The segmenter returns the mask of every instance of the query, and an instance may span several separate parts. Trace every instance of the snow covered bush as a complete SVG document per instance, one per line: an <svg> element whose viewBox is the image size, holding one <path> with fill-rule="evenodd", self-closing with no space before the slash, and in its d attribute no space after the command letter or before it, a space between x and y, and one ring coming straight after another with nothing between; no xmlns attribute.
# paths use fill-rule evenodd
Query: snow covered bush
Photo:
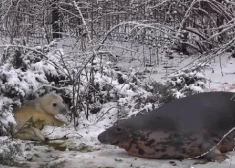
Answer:
<svg viewBox="0 0 235 168"><path fill-rule="evenodd" d="M74 118L84 117L84 118L88 119L89 115L96 114L100 111L105 103L110 102L117 102L121 99L125 99L129 102L137 99L136 95L146 92L136 84L136 80L132 80L135 77L131 77L131 81L129 76L118 71L113 70L109 65L111 63L100 59L97 55L95 56L91 53L86 54L78 52L69 53L64 53L63 50L54 48L52 45L45 46L29 47L17 44L17 46L8 46L5 50L0 67L0 87L3 104L1 108L2 112L0 115L0 125L1 135L5 135L9 133L8 129L10 129L9 124L15 124L12 114L12 110L16 107L21 105L26 100L31 99L51 91L55 91L60 93L70 108L71 111L70 120L74 122L75 128L78 124L78 120Z"/></svg>
<svg viewBox="0 0 235 168"><path fill-rule="evenodd" d="M87 98L89 103L87 103L88 105L88 111L90 111L90 113L95 114L100 111L105 103L113 102L117 102L117 106L121 109L128 108L129 110L126 114L125 110L121 112L120 116L126 117L127 115L131 115L135 111L141 109L136 106L131 110L129 107L132 106L137 103L138 99L145 97L149 93L147 92L141 87L136 84L136 81L132 81L133 77L128 76L128 74L124 74L124 73L120 71L116 71L109 66L110 62L103 63L102 67L102 71L99 70L100 66L98 63L101 60L97 58L95 61L97 64L92 66L93 67L95 71L93 81L93 86L89 87L89 91L85 93L90 94ZM82 91L84 95L85 92ZM85 102L82 103L85 105Z"/></svg>
<svg viewBox="0 0 235 168"><path fill-rule="evenodd" d="M166 83L168 85L172 88L171 90L176 98L184 97L197 93L204 92L206 89L206 84L207 80L203 73L203 67L198 66L194 66L191 68L186 68L179 71L169 76L169 78Z"/></svg>
<svg viewBox="0 0 235 168"><path fill-rule="evenodd" d="M17 44L17 46L10 46L10 45L5 48L4 53L1 57L0 72L0 112L0 136L4 135L9 134L9 130L15 123L12 113L14 108L21 105L25 100L34 98L41 95L53 90L53 87L56 88L63 86L65 84L57 82L62 79L66 79L65 73L63 73L59 67L58 58L55 53L52 49L52 45L41 46L35 47L30 47Z"/></svg>
<svg viewBox="0 0 235 168"><path fill-rule="evenodd" d="M173 93L172 90L172 86L168 85L170 84L165 84L156 82L152 82L154 83L151 83L145 87L147 91L151 92L155 98L154 97L155 103L156 103L160 106L166 103L168 103L173 100L176 99L176 98Z"/></svg>
<svg viewBox="0 0 235 168"><path fill-rule="evenodd" d="M101 74L97 72L95 80L99 86L107 87L109 91L100 89L103 95L109 95L109 101L118 101L118 114L119 118L127 118L131 116L140 115L149 112L154 109L164 104L181 97L185 97L196 93L203 92L206 88L206 79L203 73L203 67L194 66L196 67L186 69L186 68L171 75L167 81L163 83L154 82L149 84L146 84L141 86L136 83L132 83L131 80L128 80L128 75L122 73L117 71L111 70L106 67L106 71L105 75ZM122 80L119 78L122 77Z"/></svg>
<svg viewBox="0 0 235 168"><path fill-rule="evenodd" d="M198 93L203 92L207 89L206 87L206 83L207 79L206 78L203 74L203 67L195 66L191 67L193 68L186 68L179 71L169 76L167 81L163 83L154 82L149 84L144 87L147 91L151 92L153 94L148 99L152 100L151 101L159 106L163 105L163 104L171 102L171 101L182 97L186 97L190 95Z"/></svg>
<svg viewBox="0 0 235 168"><path fill-rule="evenodd" d="M118 102L119 108L119 113L120 118L126 118L131 116L140 115L149 112L158 107L164 104L172 101L181 97L184 97L201 92L204 92L206 88L206 79L203 73L203 67L196 66L189 69L183 69L171 75L167 81L163 83L154 82L149 84L145 84L144 86L139 86L133 83L129 84L136 89L132 90L126 90L125 93L132 92L128 97L119 98ZM121 87L128 89L132 89L126 84ZM138 90L143 90L140 92L135 92Z"/></svg>

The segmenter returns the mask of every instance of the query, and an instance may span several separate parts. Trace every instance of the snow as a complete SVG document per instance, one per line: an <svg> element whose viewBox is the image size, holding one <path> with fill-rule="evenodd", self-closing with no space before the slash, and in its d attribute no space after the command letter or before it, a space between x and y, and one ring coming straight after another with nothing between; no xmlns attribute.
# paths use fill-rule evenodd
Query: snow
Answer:
<svg viewBox="0 0 235 168"><path fill-rule="evenodd" d="M176 91L174 94L175 97L178 98L184 97L184 94L180 93L182 92Z"/></svg>
<svg viewBox="0 0 235 168"><path fill-rule="evenodd" d="M208 84L210 88L210 90L221 90L225 91L229 90L233 92L235 92L235 80L234 76L235 72L235 62L233 58L229 57L231 55L228 53L222 58L221 59L217 58L216 62L212 61L210 66L211 66L206 72L205 70L205 74L208 80L210 80L210 83Z"/></svg>
<svg viewBox="0 0 235 168"><path fill-rule="evenodd" d="M197 93L204 92L204 90L199 86L191 85L187 88L189 88Z"/></svg>
<svg viewBox="0 0 235 168"><path fill-rule="evenodd" d="M165 160L136 158L127 154L124 150L114 146L101 144L97 139L97 136L121 117L129 117L136 114L143 109L147 111L152 109L152 104L147 104L139 109L135 109L136 101L136 97L146 97L151 94L139 87L130 83L119 84L116 78L114 78L112 70L104 67L104 72L109 75L101 75L98 71L95 75L95 82L103 85L107 84L113 87L120 97L117 102L110 102L103 104L100 112L89 116L88 120L85 119L85 113L80 113L79 126L75 129L72 122L63 127L57 127L47 126L42 130L50 139L61 138L65 136L69 139L63 140L57 140L50 142L61 143L60 147L65 147L64 151L56 150L52 145L48 145L26 141L17 140L9 141L10 145L19 144L23 150L23 156L17 155L16 158L20 161L25 162L33 168L45 167L49 167L53 166L59 168L104 168L108 167L123 168L129 167L138 168L203 168L214 168L235 167L235 156L232 151L226 154L232 159L221 163L212 162L200 164L201 160L185 160L181 161L175 160ZM195 76L198 78L207 79L206 87L211 91L219 91L219 90L235 92L235 59L229 57L229 52L209 62L203 72L191 71L186 76ZM54 75L58 75L53 66L49 64L45 65L42 61L32 64L32 69L36 69L38 74L33 73L33 70L22 72L16 72L6 64L3 68L6 75L10 80L10 84L14 85L16 83L20 84L18 88L23 90L22 94L28 90L28 84L32 84L34 88L38 88L40 84L36 81L36 77L40 78L43 83L47 83L44 72ZM155 65L151 68L147 68L150 72L145 80L163 82L173 76L180 76L184 74L181 70L188 66L193 62L196 65L202 64L202 60L191 57L181 58L183 57L173 53L175 59L169 60L165 58L161 58L166 64ZM130 76L124 74L122 78L127 79L135 75L136 71L142 73L145 69L140 61L128 63L124 60L119 62L119 66L128 72ZM196 92L203 92L202 86L206 84L200 81L187 87ZM5 144L1 145L0 152L7 152L9 147ZM185 95L175 89L175 97L183 97ZM14 123L14 119L12 115L6 114L7 120ZM6 97L0 97L0 105L10 100L4 100ZM131 106L123 108L118 113L118 107L127 104ZM181 83L184 78L178 78L174 83ZM59 115L58 118L69 121L65 116ZM24 80L20 81L17 74L22 74ZM0 137L0 142L4 141L9 137ZM51 51L48 56L53 60L54 56ZM168 69L162 68L167 65L173 67ZM85 91L85 87L81 86L81 91ZM60 50L60 54L64 54L63 50ZM178 73L175 73L175 69L179 69ZM6 124L6 120L0 122ZM2 167L7 168L7 166Z"/></svg>
<svg viewBox="0 0 235 168"><path fill-rule="evenodd" d="M77 168L78 167L84 168L101 167L110 167L121 168L126 167L157 168L174 168L187 168L191 167L198 168L210 168L217 167L215 168L234 167L235 165L235 157L232 152L226 153L232 160L227 160L222 163L211 162L204 164L193 164L200 161L196 160L185 160L181 162L174 160L175 165L172 165L169 160L143 159L130 156L122 149L113 146L100 144L96 138L99 133L103 131L107 127L102 127L102 124L109 125L114 123L108 119L110 115L115 115L116 110L112 110L109 115L105 117L105 120L101 121L103 123L98 123L89 127L89 134L86 133L87 129L78 129L79 134L83 136L80 140L76 139L76 143L81 143L86 142L86 145L94 145L93 147L97 149L97 150L88 153L72 152L73 151L66 152L66 156L60 155L62 159L58 159L50 163L52 166L56 163L62 163L57 165L57 167ZM217 62L212 62L210 66L214 68L214 73L211 73L211 69L205 70L205 76L210 79L210 90L220 90L235 91L231 86L235 83L235 77L232 78L230 73L235 73L235 59L228 60L226 55L222 63L224 73L223 77L220 71L220 64ZM225 80L228 87L222 87L225 89L221 89L220 86L224 85ZM198 77L203 77L204 75L198 73ZM199 87L194 86L196 90ZM115 121L115 117L111 119ZM129 89L126 86L125 89ZM56 129L61 129L60 127Z"/></svg>
<svg viewBox="0 0 235 168"><path fill-rule="evenodd" d="M12 113L12 104L20 106L21 99L45 86L54 85L55 83L47 80L47 76L53 77L62 74L77 74L86 63L87 71L94 66L86 62L91 58L89 54L95 53L94 48L101 47L97 53L110 53L106 59L115 59L122 75L125 83L119 84L116 71L112 69L113 63L102 61L97 58L94 62L102 66L104 73L95 72L94 83L108 88L97 90L105 96L109 94L112 99L104 104L98 104L102 109L96 114L89 114L89 119L82 111L78 121L79 125L75 128L72 122L62 127L46 126L42 131L51 139L65 137L69 139L65 139L50 141L56 144L60 143L60 151L51 145L35 142L16 140L12 140L7 137L0 137L0 153L7 153L9 157L14 156L21 162L27 162L31 167L40 168L44 167L89 168L162 168L230 168L235 167L235 156L233 152L226 153L231 159L220 164L211 162L202 164L200 160L165 160L136 158L128 155L124 150L114 146L101 144L96 138L99 134L119 119L138 114L140 110L150 111L153 107L153 103L141 103L152 94L140 87L145 82L168 82L177 87L172 90L176 98L185 97L184 91L189 89L194 92L215 91L230 91L235 93L235 59L228 56L232 53L226 53L208 62L208 57L186 56L182 53L178 54L172 50L171 42L179 41L192 47L190 54L196 54L194 50L201 50L210 53L220 48L219 52L226 51L230 46L234 46L234 33L230 30L234 29L233 8L234 2L230 0L223 1L231 7L218 3L210 2L212 11L206 11L200 8L206 15L197 15L197 1L188 2L191 7L183 9L180 1L174 2L168 6L168 0L146 6L145 14L149 20L147 13L153 15L150 11L154 9L157 13L158 7L169 8L164 23L147 20L141 22L130 19L130 21L125 20L121 23L111 23L112 28L108 30L101 25L100 31L108 31L101 41L91 41L91 32L88 27L94 18L85 18L74 0L74 5L83 23L88 39L85 43L86 52L80 52L81 45L77 43L77 39L71 36L64 38L59 42L56 40L47 45L33 47L21 45L21 39L15 39L12 46L8 43L9 37L2 36L0 52L9 50L14 47L23 49L27 59L22 61L28 66L26 71L16 68L7 62L0 67L0 109L4 109L0 113L0 130L6 130L4 126L10 122L15 123ZM137 44L124 34L125 42L115 42L109 38L109 34L115 33L116 28L119 32L132 34L140 36L150 35L151 39L144 41L150 44ZM89 72L82 71L80 80L82 84L78 86L81 95L87 92L91 83L87 80ZM102 7L99 7L98 21L103 20L108 21L115 19L111 17L103 19L102 12ZM202 72L194 71L183 71L195 65L203 67ZM19 145L22 150L22 155L10 152L15 145ZM185 86L185 77L202 79ZM224 23L220 26L212 22L213 18L225 18ZM222 44L218 41L219 36L225 34L226 43ZM8 89L12 97L17 94L20 98L16 100L7 98ZM46 60L34 63L34 59L44 56ZM58 115L57 117L68 122L69 116ZM132 79L136 77L138 72L142 78L132 83ZM70 86L66 86L66 94L72 94ZM188 21L193 13L193 26ZM65 64L58 61L62 57L66 60ZM187 42L184 38L185 33L189 33ZM213 44L213 50L208 49L209 43ZM205 25L200 25L200 21L211 24ZM140 6L149 2L140 1ZM54 63L59 63L59 67L55 68ZM147 63L153 67L143 67ZM2 166L0 161L0 167L7 168L9 166ZM184 87L179 89L178 85L184 85ZM202 16L199 20L194 16ZM94 27L95 32L101 33ZM44 36L48 30L44 29ZM8 15L7 11L3 18ZM3 5L3 9L8 7ZM181 15L171 15L177 13ZM169 55L174 59L169 59ZM171 80L173 76L176 80ZM141 99L139 103L137 98Z"/></svg>
<svg viewBox="0 0 235 168"><path fill-rule="evenodd" d="M12 114L4 112L0 115L2 115L5 117L1 118L0 116L0 123L2 123L6 125L9 123L16 124L15 120ZM2 96L0 96L0 108L1 110L6 103L7 101L7 104L12 104L12 99L7 98Z"/></svg>
<svg viewBox="0 0 235 168"><path fill-rule="evenodd" d="M60 138L65 136L69 139L65 140L55 140L54 142L60 143L66 148L65 151L60 151L46 145L41 144L33 145L31 142L15 140L11 143L24 142L21 144L27 144L31 147L26 151L24 151L24 156L31 167L38 168L43 165L48 167L53 166L60 168L64 167L71 168L98 168L109 167L122 168L126 167L141 168L200 168L210 168L217 167L215 168L235 167L235 156L232 151L226 154L232 159L222 162L224 163L211 162L200 164L201 160L185 160L181 161L175 160L164 160L136 158L128 155L124 150L114 146L101 144L97 139L97 135L113 124L119 118L117 110L117 102L111 102L103 105L102 109L98 114L90 115L88 120L79 120L79 126L75 129L72 123L69 124L63 127L58 127L46 126L42 131L50 138ZM224 55L221 60L218 58L214 60L210 63L210 67L205 69L204 74L200 73L195 74L200 78L205 77L211 81L208 84L210 90L218 90L231 91L235 92L235 80L234 76L235 68L235 59L228 59L228 55ZM147 94L149 93L141 89L136 92L130 89L130 84L119 85L116 80L111 80L106 76L101 76L97 73L95 77L97 81L101 82L111 83L124 97L119 99L119 104L129 103L133 102L133 97L140 94ZM161 73L156 74L152 74L156 77L155 80L164 79L164 75ZM192 85L191 88L197 91L202 91L199 86ZM149 104L143 108L150 109L153 107ZM125 109L132 111L128 116L137 112L130 109ZM181 93L176 91L177 97L181 97ZM64 116L58 116L58 117L68 121ZM5 147L0 149L2 150L7 149ZM182 67L189 62L186 62ZM82 116L81 118L86 118Z"/></svg>

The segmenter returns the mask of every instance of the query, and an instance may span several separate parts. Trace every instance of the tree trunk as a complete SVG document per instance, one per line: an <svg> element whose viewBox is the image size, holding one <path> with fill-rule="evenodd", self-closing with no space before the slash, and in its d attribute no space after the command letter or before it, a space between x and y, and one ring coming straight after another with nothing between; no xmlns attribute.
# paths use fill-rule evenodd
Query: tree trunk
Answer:
<svg viewBox="0 0 235 168"><path fill-rule="evenodd" d="M56 4L57 0L55 0L52 6L53 10L52 8L52 27L53 35L53 39L58 38L62 38L62 33L61 35L62 31L62 28L59 21L60 18L59 11Z"/></svg>

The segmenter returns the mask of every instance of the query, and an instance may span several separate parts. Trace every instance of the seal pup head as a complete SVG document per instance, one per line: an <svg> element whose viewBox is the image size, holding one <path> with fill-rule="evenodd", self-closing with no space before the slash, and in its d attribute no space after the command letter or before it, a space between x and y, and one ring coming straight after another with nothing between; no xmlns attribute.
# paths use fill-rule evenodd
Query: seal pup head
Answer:
<svg viewBox="0 0 235 168"><path fill-rule="evenodd" d="M68 113L69 110L68 109L63 100L61 96L54 93L49 93L45 95L40 98L39 99L39 103L40 107L44 109L44 111L45 111L50 114L54 115L59 114L64 114Z"/></svg>

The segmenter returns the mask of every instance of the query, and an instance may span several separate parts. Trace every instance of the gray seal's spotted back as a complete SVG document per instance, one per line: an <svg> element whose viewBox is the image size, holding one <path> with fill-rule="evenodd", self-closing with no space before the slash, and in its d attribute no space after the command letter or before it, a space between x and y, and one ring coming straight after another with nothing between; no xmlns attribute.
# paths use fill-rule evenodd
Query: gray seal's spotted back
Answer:
<svg viewBox="0 0 235 168"><path fill-rule="evenodd" d="M144 115L138 116L123 120L118 121L117 123L103 132L98 137L98 139L101 143L115 145L125 149L130 155L146 158L171 159L181 159L198 157L208 151L220 141L225 134L235 126L235 93L231 92L207 92L205 93L201 93L175 100L160 107ZM227 157L224 153L233 149L235 132L233 131L215 148L206 155L205 155L207 159L221 161L225 160Z"/></svg>

